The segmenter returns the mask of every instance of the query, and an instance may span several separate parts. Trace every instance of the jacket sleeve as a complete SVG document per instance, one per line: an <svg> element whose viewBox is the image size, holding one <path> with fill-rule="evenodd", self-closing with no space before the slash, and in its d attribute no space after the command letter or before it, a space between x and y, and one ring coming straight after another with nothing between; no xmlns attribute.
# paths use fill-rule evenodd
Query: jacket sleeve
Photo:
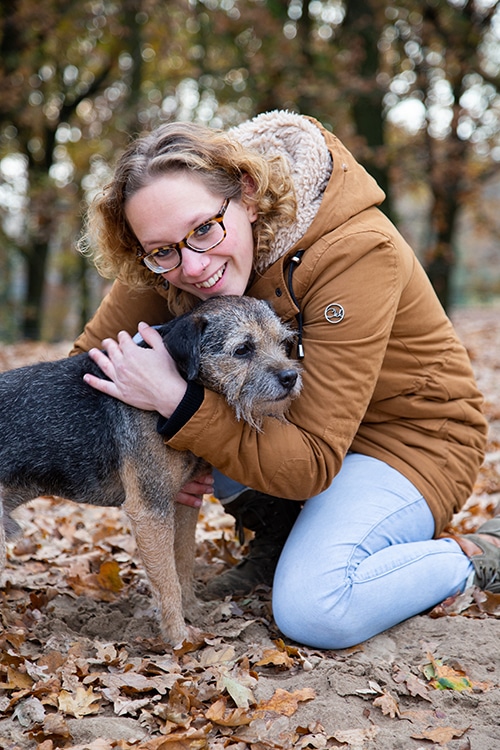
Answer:
<svg viewBox="0 0 500 750"><path fill-rule="evenodd" d="M86 351L93 347L100 347L103 339L109 337L115 338L119 331L125 330L133 336L137 331L138 322L143 321L151 325L162 324L172 318L165 299L153 289L135 290L131 289L119 281L115 281L107 295L105 296L95 314L85 327L83 333L76 339L69 356Z"/></svg>
<svg viewBox="0 0 500 750"><path fill-rule="evenodd" d="M305 351L302 393L292 404L285 423L268 417L260 434L243 423L236 421L233 413L222 398L206 389L202 405L189 421L166 442L173 448L192 451L232 478L253 488L277 496L304 500L327 488L338 471L367 409L378 380L397 309L403 281L400 257L390 238L372 230L356 234L353 262L353 237L340 239L333 246L323 239L323 252L314 251L315 265L309 269L309 278L300 282L305 291L300 295L304 321L303 342ZM341 304L345 317L337 325L327 321L325 310L330 303Z"/></svg>

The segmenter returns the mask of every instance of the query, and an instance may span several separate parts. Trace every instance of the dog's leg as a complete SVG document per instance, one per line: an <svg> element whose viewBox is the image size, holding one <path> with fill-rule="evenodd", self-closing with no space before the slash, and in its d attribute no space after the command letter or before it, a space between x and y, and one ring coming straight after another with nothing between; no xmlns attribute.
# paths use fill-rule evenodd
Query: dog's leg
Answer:
<svg viewBox="0 0 500 750"><path fill-rule="evenodd" d="M139 489L136 470L131 466L124 471L126 492L126 498L123 508L130 519L140 555L160 610L160 623L164 637L174 647L180 647L188 634L183 615L181 589L176 570L174 544L174 513L164 515L152 512L144 502Z"/></svg>
<svg viewBox="0 0 500 750"><path fill-rule="evenodd" d="M179 503L175 503L175 558L177 573L181 587L184 611L189 620L196 619L198 604L195 596L193 583L195 555L195 533L199 510Z"/></svg>

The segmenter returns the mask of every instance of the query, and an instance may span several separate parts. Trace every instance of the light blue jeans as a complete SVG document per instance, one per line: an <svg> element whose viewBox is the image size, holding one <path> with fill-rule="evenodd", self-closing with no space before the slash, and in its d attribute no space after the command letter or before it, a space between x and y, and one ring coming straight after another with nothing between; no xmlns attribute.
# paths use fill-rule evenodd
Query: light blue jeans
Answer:
<svg viewBox="0 0 500 750"><path fill-rule="evenodd" d="M433 539L434 521L428 505L413 484L397 471L379 460L358 454L348 454L339 473L326 491L306 501L281 554L273 583L273 614L278 627L285 636L309 646L328 649L343 649L359 643L410 617L429 609L447 597L463 590L474 568L453 539Z"/></svg>

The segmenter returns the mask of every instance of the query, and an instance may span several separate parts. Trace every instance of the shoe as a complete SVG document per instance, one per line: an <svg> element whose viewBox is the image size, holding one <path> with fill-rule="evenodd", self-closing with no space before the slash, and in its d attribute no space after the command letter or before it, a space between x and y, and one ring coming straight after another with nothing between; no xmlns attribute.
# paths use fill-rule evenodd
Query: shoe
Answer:
<svg viewBox="0 0 500 750"><path fill-rule="evenodd" d="M475 533L465 535L466 538L472 541L482 550L482 554L473 555L469 558L475 569L475 576L473 584L484 590L494 593L500 594L500 548L482 538L479 534L486 534L500 539L500 517L496 517L484 523Z"/></svg>
<svg viewBox="0 0 500 750"><path fill-rule="evenodd" d="M224 510L232 515L236 521L236 531L241 545L245 542L244 528L254 531L255 536L249 544L248 555L234 567L208 582L202 595L202 599L223 599L227 596L242 596L250 594L259 583L272 587L275 570L283 547L301 509L300 502L275 497L251 490L245 490L234 500L224 505Z"/></svg>

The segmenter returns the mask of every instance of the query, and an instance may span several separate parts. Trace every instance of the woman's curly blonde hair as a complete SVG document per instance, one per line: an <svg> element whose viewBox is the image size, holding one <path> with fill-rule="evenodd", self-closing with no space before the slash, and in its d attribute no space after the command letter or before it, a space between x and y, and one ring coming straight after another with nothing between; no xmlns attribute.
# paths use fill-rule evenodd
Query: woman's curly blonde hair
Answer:
<svg viewBox="0 0 500 750"><path fill-rule="evenodd" d="M154 274L137 261L138 241L127 222L125 211L127 200L140 190L162 175L185 171L202 180L208 190L228 198L245 200L249 182L252 186L251 199L257 209L258 216L253 226L255 248L254 253L254 268L258 266L271 246L277 230L292 223L296 212L296 203L292 180L286 159L280 156L265 157L244 147L228 132L208 128L197 124L176 122L162 125L150 133L142 136L131 143L118 160L112 180L90 204L86 221L86 231L80 243L80 250L91 257L100 274L107 278L117 278L132 288L165 286L163 277ZM174 315L188 310L198 301L195 297L170 285L167 296L169 306Z"/></svg>

